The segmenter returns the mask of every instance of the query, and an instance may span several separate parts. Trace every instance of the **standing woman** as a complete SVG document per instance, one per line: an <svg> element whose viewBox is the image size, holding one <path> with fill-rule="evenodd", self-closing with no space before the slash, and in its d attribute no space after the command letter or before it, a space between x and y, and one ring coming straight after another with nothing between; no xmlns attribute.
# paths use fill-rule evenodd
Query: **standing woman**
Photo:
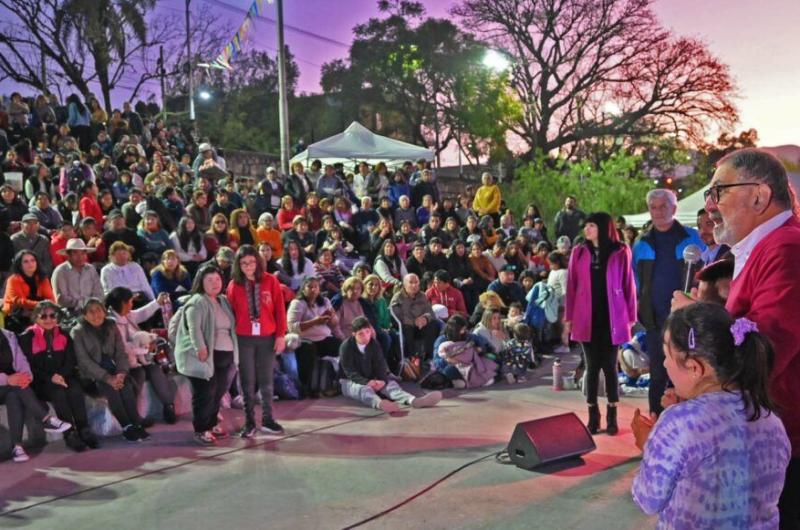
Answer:
<svg viewBox="0 0 800 530"><path fill-rule="evenodd" d="M71 424L75 427L64 433L65 444L76 451L83 451L87 446L93 449L98 447L99 443L89 426L84 393L79 383L76 368L76 359L72 340L68 334L58 326L58 313L60 309L54 302L47 300L38 303L33 310L33 324L19 336L19 346L28 359L33 375L32 387L37 397L42 401L51 401L59 419Z"/></svg>
<svg viewBox="0 0 800 530"><path fill-rule="evenodd" d="M235 318L229 303L222 293L223 283L221 270L213 265L202 266L195 277L192 289L192 296L186 304L184 319L179 323L176 335L174 353L178 372L186 376L192 385L192 399L194 440L201 445L214 445L218 438L228 436L217 423L220 401L230 386L235 370L238 348L235 331Z"/></svg>
<svg viewBox="0 0 800 530"><path fill-rule="evenodd" d="M66 101L68 109L68 115L67 124L70 128L70 131L78 138L81 151L88 153L92 138L90 125L91 121L91 114L88 109L83 103L77 94L73 94L67 97Z"/></svg>
<svg viewBox="0 0 800 530"><path fill-rule="evenodd" d="M491 216L494 222L495 226L499 226L500 222L500 215L499 215L502 197L500 188L494 182L493 176L489 172L484 172L481 178L482 184L476 192L472 207L476 214L480 217L487 215Z"/></svg>
<svg viewBox="0 0 800 530"><path fill-rule="evenodd" d="M274 420L272 410L273 384L273 368L275 357L285 349L286 313L280 284L275 276L266 272L256 249L251 245L243 245L238 249L233 265L232 281L228 285L226 293L235 317L235 328L239 349L239 371L244 397L246 422L241 434L241 438L252 438L256 435L255 408L256 385L262 395L262 416L261 433L280 434L284 429Z"/></svg>
<svg viewBox="0 0 800 530"><path fill-rule="evenodd" d="M586 220L584 229L585 241L572 252L568 268L565 316L565 333L571 334L571 339L582 344L586 363L586 392L589 411L588 429L593 435L598 432L600 425L600 415L597 400L600 369L604 373L608 400L606 432L611 435L618 433L616 404L619 400L619 391L617 377L617 346L630 341L632 324L636 322L636 293L631 262L631 250L619 241L618 234L612 217L603 211L590 215Z"/></svg>
<svg viewBox="0 0 800 530"><path fill-rule="evenodd" d="M112 413L123 428L123 437L130 442L149 439L150 435L145 430L142 424L144 420L138 415L135 391L129 375L130 368L124 344L115 322L106 316L106 308L98 298L89 298L81 309L82 316L71 332L80 373L82 377L95 383L101 395L106 398Z"/></svg>

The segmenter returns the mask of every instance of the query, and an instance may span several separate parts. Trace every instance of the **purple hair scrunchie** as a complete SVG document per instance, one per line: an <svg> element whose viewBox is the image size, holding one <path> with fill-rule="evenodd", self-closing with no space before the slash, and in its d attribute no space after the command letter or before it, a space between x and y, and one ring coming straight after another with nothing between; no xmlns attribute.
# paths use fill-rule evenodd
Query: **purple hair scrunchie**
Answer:
<svg viewBox="0 0 800 530"><path fill-rule="evenodd" d="M734 339L734 344L739 347L744 341L747 333L752 332L759 332L756 323L744 317L735 320L730 329Z"/></svg>

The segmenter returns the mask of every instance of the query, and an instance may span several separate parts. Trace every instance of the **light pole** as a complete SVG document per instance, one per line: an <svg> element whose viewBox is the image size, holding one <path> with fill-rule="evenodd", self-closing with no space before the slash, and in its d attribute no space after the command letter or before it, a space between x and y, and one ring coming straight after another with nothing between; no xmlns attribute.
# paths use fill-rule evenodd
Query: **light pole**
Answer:
<svg viewBox="0 0 800 530"><path fill-rule="evenodd" d="M194 135L197 136L194 100L193 71L191 47L190 24L190 4L191 0L185 0L185 20L186 44L188 71L188 81L189 115L190 122L191 122Z"/></svg>
<svg viewBox="0 0 800 530"><path fill-rule="evenodd" d="M281 161L281 166L284 176L289 176L289 127L286 76L283 10L283 0L275 0L277 15L278 62L279 108L280 145Z"/></svg>

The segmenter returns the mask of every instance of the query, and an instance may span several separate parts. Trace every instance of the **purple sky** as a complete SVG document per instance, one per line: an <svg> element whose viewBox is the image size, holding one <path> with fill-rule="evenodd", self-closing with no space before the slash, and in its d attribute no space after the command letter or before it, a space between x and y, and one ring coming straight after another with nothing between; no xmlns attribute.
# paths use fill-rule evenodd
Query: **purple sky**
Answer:
<svg viewBox="0 0 800 530"><path fill-rule="evenodd" d="M759 131L762 145L800 144L800 69L797 57L800 50L800 1L796 0L656 0L655 9L662 22L677 34L702 38L714 53L729 65L740 89L741 129L755 127ZM285 23L316 31L329 38L350 43L352 26L378 13L375 0L285 0ZM300 89L308 92L319 91L319 68L310 64L320 65L332 59L346 56L346 49L288 31L285 37L296 55L301 69ZM426 0L425 4L431 16L447 16L447 10L456 2L449 0ZM262 23L263 33L256 40L274 46L274 29ZM245 6L250 0L225 0Z"/></svg>
<svg viewBox="0 0 800 530"><path fill-rule="evenodd" d="M699 37L708 44L713 53L729 65L740 89L741 129L755 127L759 131L762 145L800 144L800 70L796 62L800 45L800 0L656 0L655 9L662 22L678 34ZM378 13L376 0L284 0L286 24L346 44L351 42L353 26ZM319 92L320 65L333 59L347 57L347 46L326 42L287 28L286 39L296 57L301 73L298 89L305 92ZM253 0L218 0L204 4L204 0L193 0L193 9L210 9L235 27L243 21L243 15L219 6L219 1L246 10ZM275 52L276 47L275 26L266 21L257 21L250 46ZM422 0L430 16L446 17L455 0ZM184 0L159 0L159 8L174 14L182 12ZM0 86L0 93L8 93L16 87L4 81ZM274 8L267 4L264 15L274 18ZM118 104L126 96L119 93L119 100Z"/></svg>

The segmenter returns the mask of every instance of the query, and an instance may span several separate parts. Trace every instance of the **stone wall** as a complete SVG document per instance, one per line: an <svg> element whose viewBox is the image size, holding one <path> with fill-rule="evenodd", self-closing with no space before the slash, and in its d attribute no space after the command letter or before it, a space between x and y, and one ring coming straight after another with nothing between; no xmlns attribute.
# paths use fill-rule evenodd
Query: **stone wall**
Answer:
<svg viewBox="0 0 800 530"><path fill-rule="evenodd" d="M279 168L280 162L280 155L238 150L223 149L223 155L226 161L228 170L233 172L236 177L242 177L246 176L260 178L264 176L266 168L271 165Z"/></svg>

